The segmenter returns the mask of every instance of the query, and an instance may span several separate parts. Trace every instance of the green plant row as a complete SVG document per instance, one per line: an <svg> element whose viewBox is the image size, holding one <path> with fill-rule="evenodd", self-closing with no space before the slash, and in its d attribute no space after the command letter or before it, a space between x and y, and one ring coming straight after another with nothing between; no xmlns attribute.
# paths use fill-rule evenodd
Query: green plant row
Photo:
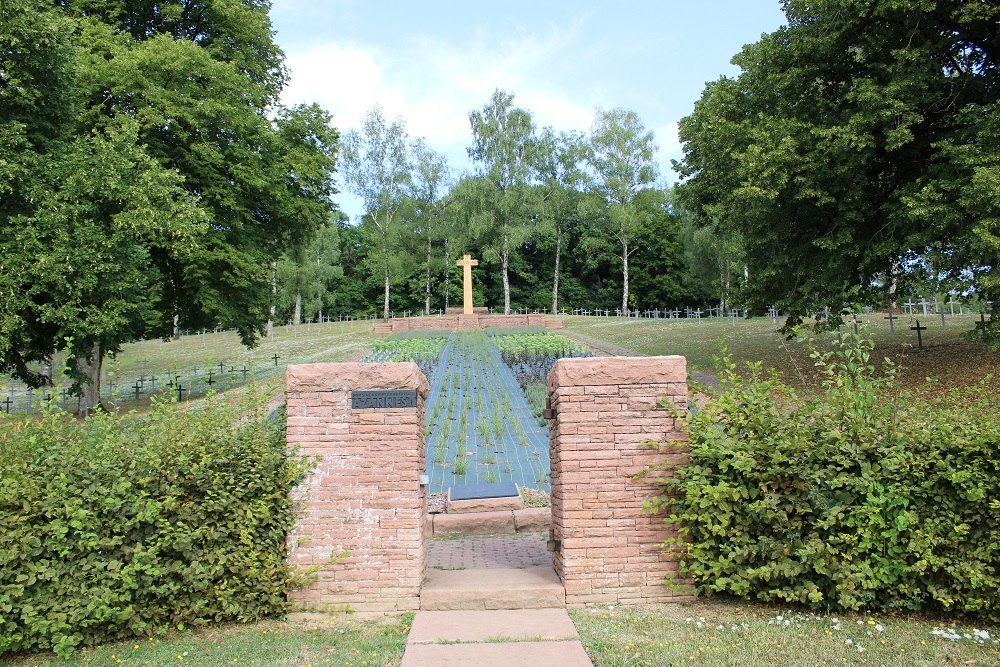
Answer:
<svg viewBox="0 0 1000 667"><path fill-rule="evenodd" d="M567 357L587 352L587 349L562 336L543 330L508 333L491 333L489 338L501 354L505 361L509 363L513 359L522 360L552 357Z"/></svg>
<svg viewBox="0 0 1000 667"><path fill-rule="evenodd" d="M370 356L372 361L426 361L437 360L448 338L439 335L425 335L394 337L375 342L372 347L373 352Z"/></svg>
<svg viewBox="0 0 1000 667"><path fill-rule="evenodd" d="M773 377L762 378L759 365L750 367L745 379L724 355L720 369L722 388L689 422L691 462L662 477L662 492L650 509L668 512L667 522L678 526L681 538L670 542L682 559L681 575L694 577L700 595L722 593L768 601L790 601L825 609L914 610L975 614L994 621L1000 620L1000 431L997 382L989 378L980 386L935 399L919 398L901 389L893 365L878 374L871 360L872 342L850 334L831 352L811 355L824 378L822 394L803 398Z"/></svg>
<svg viewBox="0 0 1000 667"><path fill-rule="evenodd" d="M98 414L80 422L68 415L51 411L31 419L0 418L0 654L51 649L66 656L76 647L149 634L165 629L226 621L251 621L285 612L286 593L295 578L286 563L285 538L294 521L289 493L306 474L307 462L286 454L283 419L269 420L264 411L266 398L255 389L237 403L219 397L209 398L201 410L185 410L174 404L157 402L146 417Z"/></svg>

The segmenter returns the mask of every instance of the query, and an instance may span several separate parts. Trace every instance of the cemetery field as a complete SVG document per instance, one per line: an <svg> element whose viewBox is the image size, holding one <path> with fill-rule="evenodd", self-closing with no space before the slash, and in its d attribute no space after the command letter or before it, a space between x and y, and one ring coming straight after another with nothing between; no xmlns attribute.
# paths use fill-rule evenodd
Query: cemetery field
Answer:
<svg viewBox="0 0 1000 667"><path fill-rule="evenodd" d="M665 355L680 354L688 358L689 369L713 372L713 360L724 343L735 362L761 361L765 368L775 369L785 382L802 389L815 387L818 380L806 347L797 341L785 341L770 318L761 317L749 319L638 319L566 316L564 333L584 343L613 354ZM985 375L1000 370L1000 351L989 349L977 341L964 339L962 334L973 329L977 319L974 315L947 316L947 327L942 327L940 317L917 318L927 329L922 331L923 349L918 349L916 332L909 329L915 323L903 314L895 322L895 333L891 334L882 313L872 313L870 325L861 320L876 342L874 359L888 357L901 366L903 384L914 389L923 385L930 376L939 380L930 390L940 391L977 382ZM816 335L819 346L829 346L834 339L834 333Z"/></svg>
<svg viewBox="0 0 1000 667"><path fill-rule="evenodd" d="M819 615L808 612L778 610L767 606L703 601L672 606L569 609L594 667L650 667L690 665L750 667L760 665L819 667L850 665L880 667L900 666L927 667L941 665L1000 666L1000 641L997 629L912 616Z"/></svg>
<svg viewBox="0 0 1000 667"><path fill-rule="evenodd" d="M141 667L159 667L173 665L193 667L246 666L378 667L400 664L413 614L393 618L356 618L349 616L332 616L321 621L305 623L269 621L245 625L233 625L112 644L81 650L68 660L43 654L0 661L13 667L82 667L113 665Z"/></svg>
<svg viewBox="0 0 1000 667"><path fill-rule="evenodd" d="M246 384L249 380L282 377L288 364L357 360L368 352L375 340L370 320L275 327L273 336L263 338L255 349L247 350L234 331L213 332L185 335L178 341L142 341L124 345L120 353L104 362L101 396L103 401L126 409L139 408L149 404L150 396L170 394L177 398L177 377L182 387L181 399L185 400L203 396L208 389L223 390ZM13 401L10 412L23 411L29 403L37 408L42 391L27 393L23 386L6 378L0 378L0 405L9 396ZM62 398L58 379L55 391L49 390L58 404L71 410L77 405L72 397ZM61 368L62 358L56 357L55 368Z"/></svg>

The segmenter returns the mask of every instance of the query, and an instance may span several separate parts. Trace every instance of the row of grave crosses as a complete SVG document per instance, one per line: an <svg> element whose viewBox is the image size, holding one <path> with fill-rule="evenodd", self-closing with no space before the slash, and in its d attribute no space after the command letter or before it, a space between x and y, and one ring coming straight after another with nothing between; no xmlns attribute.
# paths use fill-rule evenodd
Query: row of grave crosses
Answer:
<svg viewBox="0 0 1000 667"><path fill-rule="evenodd" d="M613 310L596 308L591 310L578 308L571 311L564 309L560 311L561 316L569 314L583 316L640 318L651 319L681 319L681 315L688 319L717 318L727 317L735 319L748 317L748 309L725 309L721 306L708 306L706 311L700 308L694 309L687 307L682 311L678 309L627 310L617 309Z"/></svg>
<svg viewBox="0 0 1000 667"><path fill-rule="evenodd" d="M185 386L181 374L169 368L162 379L151 373L142 373L131 385L109 379L104 385L109 395L114 397L116 389L120 390L127 386L127 394L134 395L134 400L138 401L143 395L164 389L177 394L177 401L189 398L192 389L190 380ZM195 367L191 370L191 374L197 377L205 370L203 384L210 389L227 375L241 374L244 383L251 370L245 362L241 368L228 365L224 362L219 362L213 366L207 368ZM10 414L15 403L14 399L15 387L8 387L8 394L0 403L0 407L6 414ZM25 412L33 411L36 390L29 388L23 391ZM49 403L57 397L53 388L41 388L40 393L41 404ZM58 392L59 400L65 402L70 399L68 388L60 388ZM275 353L271 358L276 368L281 356Z"/></svg>

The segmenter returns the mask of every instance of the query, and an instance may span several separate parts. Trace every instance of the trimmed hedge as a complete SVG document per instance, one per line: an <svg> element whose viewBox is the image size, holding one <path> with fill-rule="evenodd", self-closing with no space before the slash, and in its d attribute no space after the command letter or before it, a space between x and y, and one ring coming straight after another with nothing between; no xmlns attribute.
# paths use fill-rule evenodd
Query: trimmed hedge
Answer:
<svg viewBox="0 0 1000 667"><path fill-rule="evenodd" d="M283 613L292 575L285 561L285 537L294 522L289 491L304 478L307 462L286 455L283 420L267 420L264 397L252 390L239 404L220 397L209 398L201 410L189 410L163 402L143 417L98 414L81 422L64 413L50 412L33 419L0 419L0 654L50 649L67 656L75 647L193 625L231 621L250 621Z"/></svg>
<svg viewBox="0 0 1000 667"><path fill-rule="evenodd" d="M833 352L812 354L825 379L820 396L802 397L773 377L763 378L759 366L751 366L746 380L726 358L721 365L722 389L690 420L691 462L663 481L663 494L652 503L652 509L669 513L667 522L679 526L682 538L670 544L682 557L681 575L694 577L699 595L722 593L768 601L790 601L825 609L924 610L973 614L1000 621L1000 406L997 381L988 377L981 385L932 399L902 391L891 363L879 374L870 361L873 345L861 337L848 335Z"/></svg>

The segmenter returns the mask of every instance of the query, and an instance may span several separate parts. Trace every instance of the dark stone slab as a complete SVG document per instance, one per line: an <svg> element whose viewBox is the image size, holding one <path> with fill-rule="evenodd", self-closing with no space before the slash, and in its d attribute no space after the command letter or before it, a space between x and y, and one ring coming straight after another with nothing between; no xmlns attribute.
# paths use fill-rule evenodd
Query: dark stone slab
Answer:
<svg viewBox="0 0 1000 667"><path fill-rule="evenodd" d="M351 393L352 409L372 409L383 410L403 408L416 408L416 390L356 390Z"/></svg>
<svg viewBox="0 0 1000 667"><path fill-rule="evenodd" d="M499 483L487 483L452 486L450 490L450 501L490 498L517 497L519 493L515 482L501 482Z"/></svg>

